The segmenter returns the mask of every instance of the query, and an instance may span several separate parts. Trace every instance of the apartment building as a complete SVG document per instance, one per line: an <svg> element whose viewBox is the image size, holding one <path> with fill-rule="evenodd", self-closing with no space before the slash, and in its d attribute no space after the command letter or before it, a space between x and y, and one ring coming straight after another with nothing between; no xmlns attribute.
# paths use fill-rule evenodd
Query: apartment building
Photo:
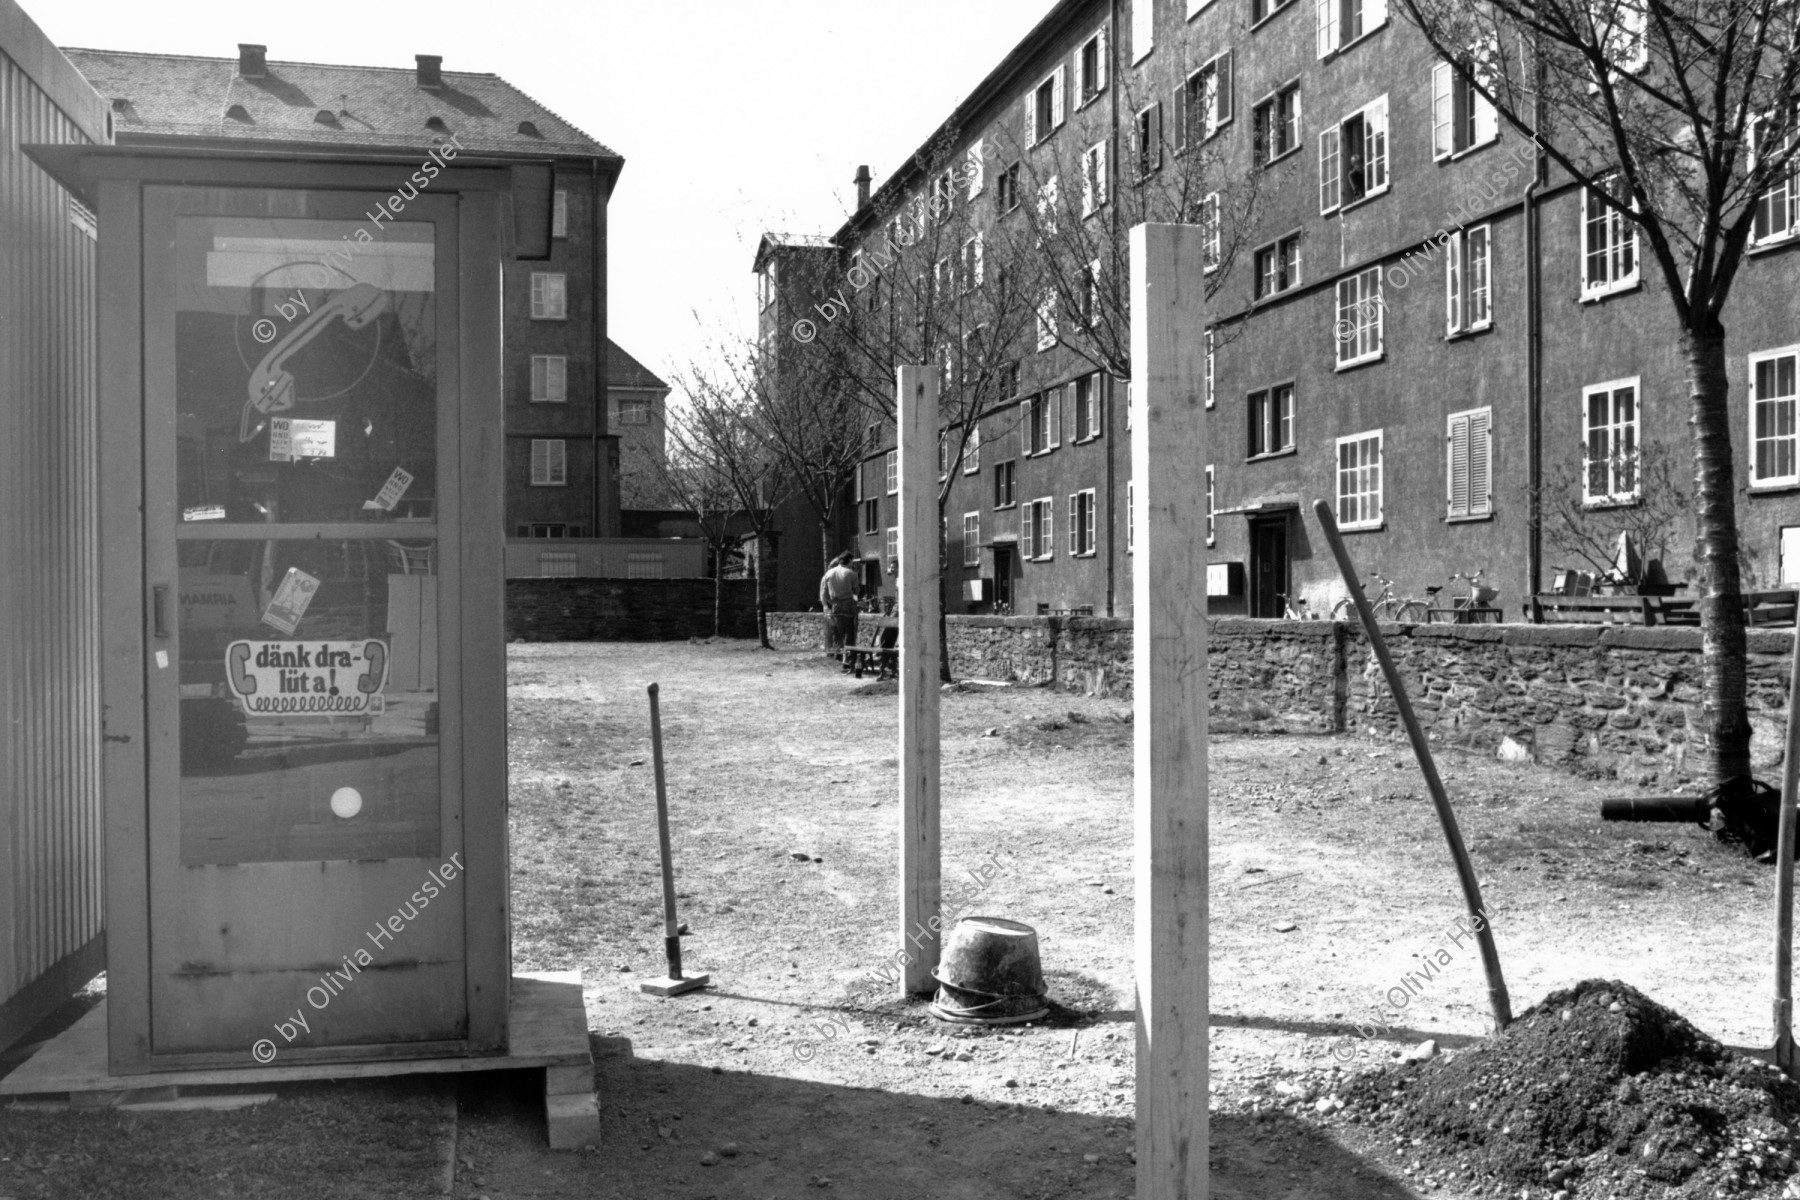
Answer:
<svg viewBox="0 0 1800 1200"><path fill-rule="evenodd" d="M551 162L554 174L551 244L546 260L505 262L506 516L509 535L521 539L619 536L619 436L608 427L607 207L624 159L493 73L444 72L440 56L418 55L412 69L271 61L264 45L240 44L236 59L67 48L66 55L110 105L117 144L246 147L291 154L348 147L420 154L451 144L468 159Z"/></svg>
<svg viewBox="0 0 1800 1200"><path fill-rule="evenodd" d="M1057 4L901 169L866 197L835 236L830 286L810 290L763 282L778 345L793 347L800 320L822 335L854 322L913 321L940 296L987 293L1004 283L1002 244L1045 246L1072 224L1089 231L1076 261L1035 265L1038 313L982 364L946 350L946 386L989 373L999 384L947 420L946 579L967 610L1129 612L1131 559L1128 364L1117 352L1124 246L1131 223L1179 214L1211 230L1205 351L1209 430L1195 476L1204 478L1213 611L1281 616L1284 595L1323 612L1343 591L1308 507L1316 497L1331 501L1357 562L1409 595L1480 570L1512 619L1567 561L1545 533L1557 508L1649 505L1654 487L1692 488L1686 375L1670 305L1631 228L1553 170L1539 178L1535 148L1467 89L1384 0L1092 0ZM1800 579L1800 328L1792 280L1797 187L1770 196L1727 314L1740 525L1750 586ZM869 582L891 591L897 516L891 431L879 428L852 486L857 543ZM1674 503L1661 552L1671 581L1693 580L1691 509ZM894 250L899 231L954 228L956 245L921 270ZM1646 469L1655 452L1675 469Z"/></svg>

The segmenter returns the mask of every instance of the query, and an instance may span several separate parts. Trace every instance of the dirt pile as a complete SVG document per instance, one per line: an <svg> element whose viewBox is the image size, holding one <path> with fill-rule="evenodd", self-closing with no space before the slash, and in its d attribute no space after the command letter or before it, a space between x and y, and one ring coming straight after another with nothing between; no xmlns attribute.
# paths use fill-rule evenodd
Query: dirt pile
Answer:
<svg viewBox="0 0 1800 1200"><path fill-rule="evenodd" d="M1800 1086L1764 1063L1730 1052L1677 1015L1621 981L1590 980L1555 994L1520 1016L1504 1034L1463 1051L1420 1062L1402 1062L1361 1076L1341 1094L1354 1118L1392 1135L1396 1150L1418 1163L1413 1173L1493 1196L1695 1200L1701 1197L1800 1195L1800 1186L1784 1189L1800 1154Z"/></svg>

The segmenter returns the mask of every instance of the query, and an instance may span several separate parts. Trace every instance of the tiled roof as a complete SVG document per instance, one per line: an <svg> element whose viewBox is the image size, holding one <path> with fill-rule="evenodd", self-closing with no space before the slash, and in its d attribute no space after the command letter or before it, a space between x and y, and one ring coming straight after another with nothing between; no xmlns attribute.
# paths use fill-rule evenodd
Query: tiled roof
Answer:
<svg viewBox="0 0 1800 1200"><path fill-rule="evenodd" d="M444 71L441 88L421 88L414 69L332 65L268 61L266 76L240 78L237 59L67 48L63 52L102 95L115 103L115 139L121 143L174 137L276 142L288 145L426 147L450 134L469 153L618 159L618 155L495 74ZM426 124L435 117L443 128ZM527 122L537 133L521 130Z"/></svg>
<svg viewBox="0 0 1800 1200"><path fill-rule="evenodd" d="M752 268L752 273L760 273L771 255L780 250L791 249L820 250L835 250L837 244L831 236L816 234L795 234L776 232L765 232L760 239Z"/></svg>
<svg viewBox="0 0 1800 1200"><path fill-rule="evenodd" d="M670 386L608 338L608 359L607 382L609 388L656 390L668 391Z"/></svg>

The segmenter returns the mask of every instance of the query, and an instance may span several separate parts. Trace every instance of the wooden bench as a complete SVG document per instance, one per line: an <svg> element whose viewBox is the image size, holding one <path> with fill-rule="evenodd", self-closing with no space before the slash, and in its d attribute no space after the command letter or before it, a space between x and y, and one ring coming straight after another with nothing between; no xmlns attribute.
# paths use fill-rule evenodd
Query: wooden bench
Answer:
<svg viewBox="0 0 1800 1200"><path fill-rule="evenodd" d="M1536 622L1640 624L1646 626L1695 626L1701 621L1695 597L1627 595L1578 597L1546 594L1533 597L1531 604L1533 618ZM1795 625L1797 604L1795 588L1745 593L1743 597L1747 625L1752 626Z"/></svg>
<svg viewBox="0 0 1800 1200"><path fill-rule="evenodd" d="M869 643L844 647L845 664L856 678L861 678L866 670L874 671L878 679L898 676L898 626L892 622L876 625L871 630Z"/></svg>

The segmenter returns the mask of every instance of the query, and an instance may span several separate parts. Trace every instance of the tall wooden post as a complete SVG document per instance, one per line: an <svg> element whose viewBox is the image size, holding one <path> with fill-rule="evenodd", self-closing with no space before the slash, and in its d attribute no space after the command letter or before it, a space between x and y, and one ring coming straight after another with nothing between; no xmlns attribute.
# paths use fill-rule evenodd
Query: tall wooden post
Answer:
<svg viewBox="0 0 1800 1200"><path fill-rule="evenodd" d="M902 994L917 994L934 990L933 972L938 964L941 914L939 707L939 640L940 534L937 498L939 401L936 370L925 366L902 366L897 371L897 431L900 485L899 558L899 637L900 890Z"/></svg>
<svg viewBox="0 0 1800 1200"><path fill-rule="evenodd" d="M1208 854L1205 492L1203 230L1194 226L1139 225L1130 231L1132 404L1134 706L1135 710L1136 1096L1137 1197L1141 1200L1201 1200L1208 1195Z"/></svg>

